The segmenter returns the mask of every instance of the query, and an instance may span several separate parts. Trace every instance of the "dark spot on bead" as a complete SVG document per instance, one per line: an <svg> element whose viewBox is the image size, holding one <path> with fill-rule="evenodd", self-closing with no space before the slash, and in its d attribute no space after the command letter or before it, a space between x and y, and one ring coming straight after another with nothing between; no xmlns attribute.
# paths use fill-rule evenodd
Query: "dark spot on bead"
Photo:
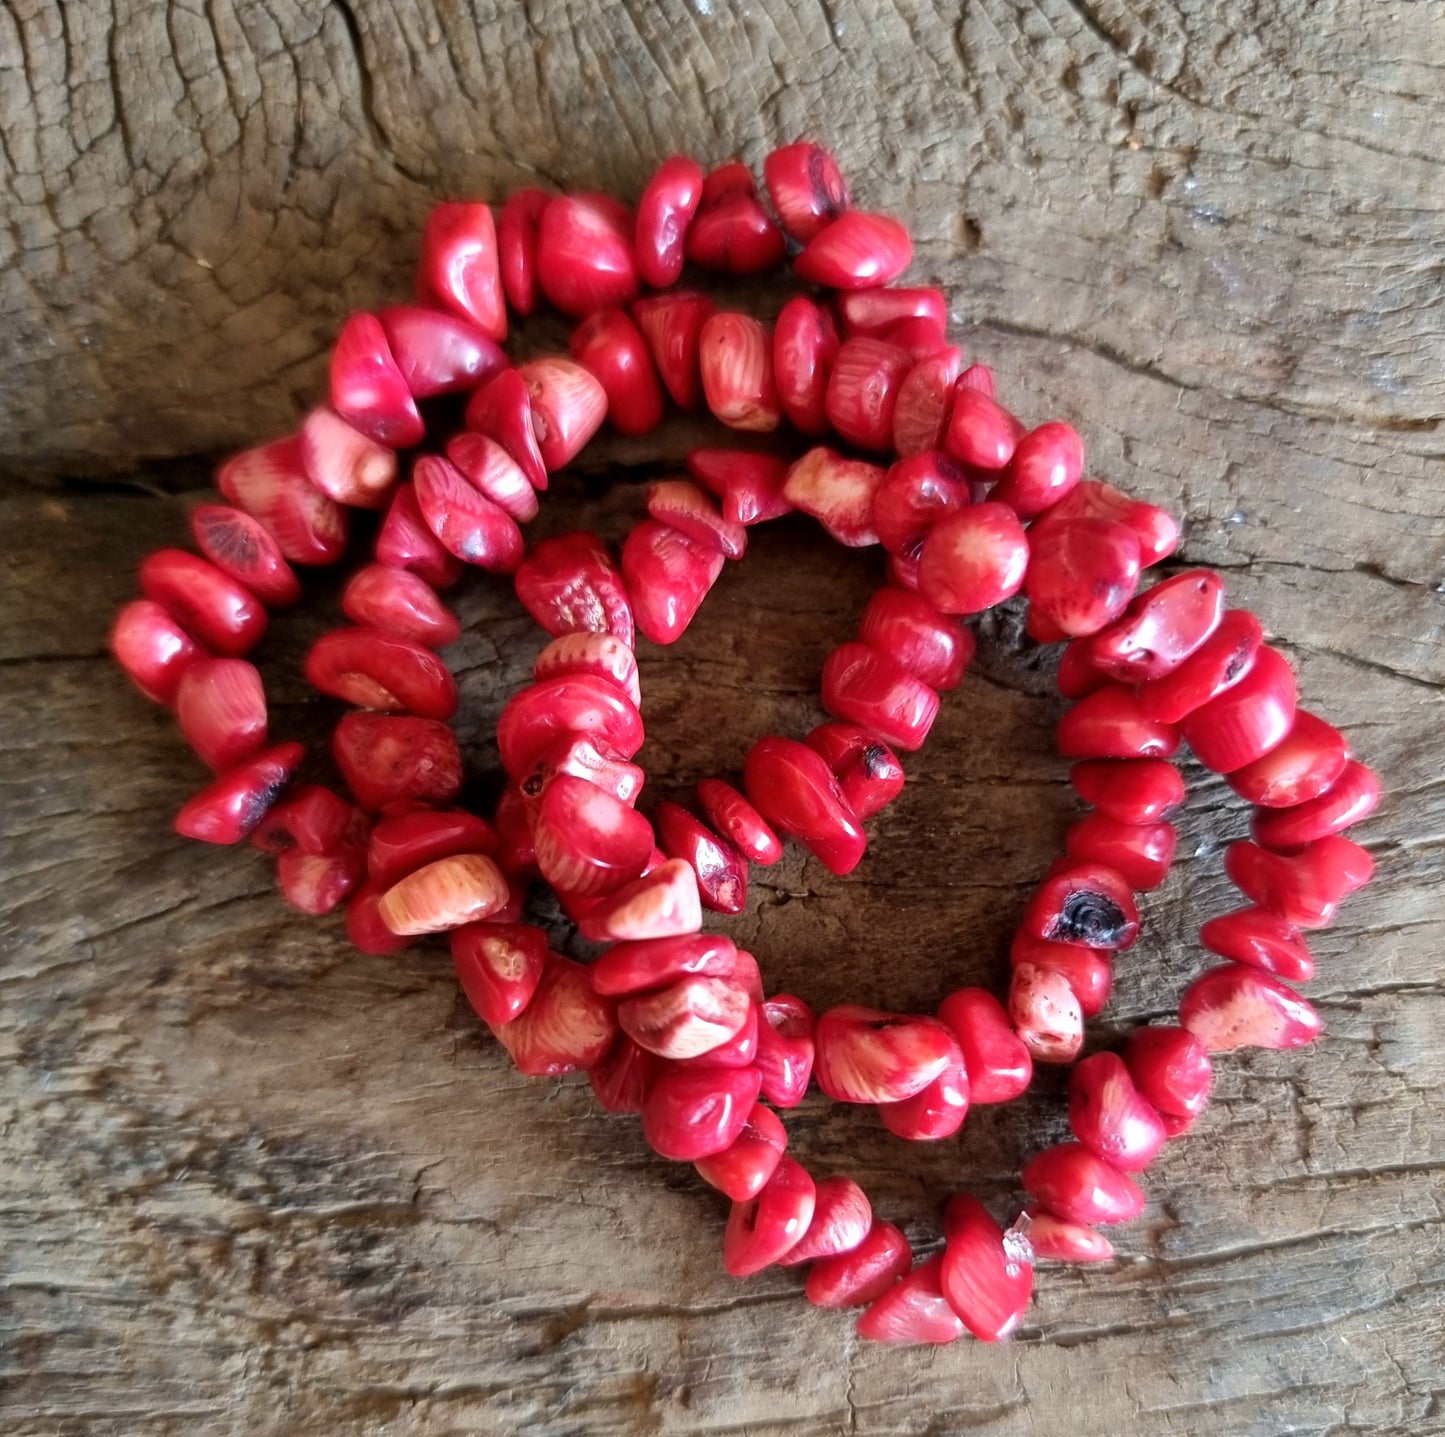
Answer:
<svg viewBox="0 0 1445 1437"><path fill-rule="evenodd" d="M870 743L863 749L861 757L868 776L875 779L891 775L893 771L892 756L884 745L877 743Z"/></svg>
<svg viewBox="0 0 1445 1437"><path fill-rule="evenodd" d="M1126 927L1126 921L1122 910L1108 895L1092 890L1081 889L1071 892L1063 904L1054 936L1056 940L1082 943L1092 947L1111 948L1116 946Z"/></svg>
<svg viewBox="0 0 1445 1437"><path fill-rule="evenodd" d="M814 147L809 155L808 166L809 182L817 205L821 213L829 220L835 219L847 210L849 203L849 196L846 185L836 167L821 147Z"/></svg>
<svg viewBox="0 0 1445 1437"><path fill-rule="evenodd" d="M539 768L530 773L520 786L522 793L528 797L538 797L542 793L549 775L547 769Z"/></svg>
<svg viewBox="0 0 1445 1437"><path fill-rule="evenodd" d="M1253 656L1253 645L1246 644L1241 646L1231 658L1225 668L1223 676L1225 684L1231 683L1244 672L1252 660Z"/></svg>
<svg viewBox="0 0 1445 1437"><path fill-rule="evenodd" d="M265 784L246 796L240 811L240 828L243 835L248 835L258 826L289 781L290 773L284 769L276 772Z"/></svg>

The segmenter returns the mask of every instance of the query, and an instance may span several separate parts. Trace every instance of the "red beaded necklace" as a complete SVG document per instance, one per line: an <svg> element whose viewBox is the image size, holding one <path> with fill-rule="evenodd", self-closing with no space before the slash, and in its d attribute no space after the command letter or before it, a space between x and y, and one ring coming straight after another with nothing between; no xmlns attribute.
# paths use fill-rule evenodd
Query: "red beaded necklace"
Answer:
<svg viewBox="0 0 1445 1437"><path fill-rule="evenodd" d="M393 953L420 935L447 932L464 993L524 1074L586 1072L604 1108L639 1113L648 1142L732 1198L723 1261L734 1276L808 1262L807 1298L822 1307L863 1306L859 1334L887 1342L1006 1337L1027 1308L1035 1260L1097 1261L1113 1255L1097 1226L1136 1217L1145 1203L1135 1175L1206 1106L1212 1051L1307 1044L1322 1028L1314 1009L1288 985L1314 972L1302 931L1328 923L1373 865L1342 831L1374 810L1380 787L1335 728L1297 707L1294 675L1248 611L1229 609L1218 575L1190 569L1138 592L1141 572L1173 552L1179 527L1164 511L1083 476L1083 444L1066 423L1026 429L994 399L992 375L947 343L941 291L891 286L911 260L910 236L894 219L855 210L833 157L802 142L766 158L769 215L745 166L668 159L632 210L605 196L520 192L504 204L442 203L426 222L415 304L349 318L332 354L331 397L292 436L233 457L217 475L226 504L193 512L197 548L153 553L112 633L115 655L145 694L175 709L184 736L218 776L180 810L179 833L274 852L284 897L309 914L346 907L348 933L364 953ZM1012 947L1008 1006L980 988L952 992L931 1017L840 1005L816 1018L800 997L766 993L758 963L723 935L702 933L703 911L741 912L751 864L777 863L786 834L842 875L865 856L865 823L902 790L900 751L916 751L972 658L975 640L959 621L1023 592L1034 638L1061 642L1059 749L1089 806L1025 907ZM914 1268L909 1242L846 1176L815 1178L790 1156L778 1110L796 1106L812 1081L833 1101L873 1104L892 1133L921 1141L956 1134L970 1105L1012 1100L1030 1084L1033 1062L1071 1064L1110 992L1112 955L1138 937L1136 894L1162 884L1174 856L1180 742L1255 807L1254 841L1232 844L1224 864L1248 905L1204 924L1200 941L1223 961L1188 986L1175 1025L1141 1027L1122 1048L1079 1061L1069 1083L1070 1141L1042 1150L1022 1170L1028 1204L1006 1230L971 1196L948 1200L942 1252ZM815 517L841 545L883 545L889 578L822 670L826 722L801 741L768 735L747 752L740 789L714 778L697 785L699 817L670 802L638 814L643 730L633 628L662 645L684 633L726 562L743 558L748 528L796 509ZM696 449L683 477L653 484L618 565L594 535L569 533L525 551L522 533L552 472L570 463L604 422L635 436L659 424L667 397L741 431L839 438L790 462L759 451ZM520 600L552 638L497 725L507 785L491 822L452 806L462 784L455 681L437 653L461 628L438 596L470 564L513 575ZM353 799L316 784L286 789L304 757L299 743L268 744L265 691L246 655L265 633L268 608L300 598L292 564L331 565L347 548L349 507L385 510L372 562L345 586L346 627L319 638L305 662L313 686L356 707L337 724L332 750ZM832 293L790 299L772 330L695 292L669 292L685 263L740 276L777 267L791 250L798 278ZM507 364L507 309L529 315L542 298L579 322L567 356ZM545 879L583 937L609 946L590 966L551 952L543 929L520 922L528 885ZM436 442L430 400L466 395L464 427L400 474L397 452Z"/></svg>

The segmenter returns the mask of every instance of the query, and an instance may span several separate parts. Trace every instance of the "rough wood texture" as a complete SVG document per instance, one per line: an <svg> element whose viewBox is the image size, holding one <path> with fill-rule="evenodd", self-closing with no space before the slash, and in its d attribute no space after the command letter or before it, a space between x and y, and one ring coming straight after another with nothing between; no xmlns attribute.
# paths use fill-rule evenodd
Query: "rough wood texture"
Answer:
<svg viewBox="0 0 1445 1437"><path fill-rule="evenodd" d="M0 1038L0 1425L17 1433L1248 1433L1443 1433L1445 998L1440 983L1445 539L1440 8L1434 4L1160 5L1151 0L850 4L513 6L419 3L93 5L17 0L0 11L0 136L8 222L0 232L0 405L5 467L31 479L0 500L4 953ZM168 821L199 776L165 717L132 694L102 654L106 624L148 548L182 538L211 454L286 425L316 385L340 313L405 289L419 218L438 194L498 195L525 179L634 191L657 158L682 144L713 161L804 131L832 141L867 202L908 214L921 241L915 271L951 289L958 329L1025 416L1078 422L1098 472L1185 515L1184 560L1221 566L1298 664L1306 701L1343 725L1388 781L1389 802L1364 831L1381 876L1316 944L1328 1037L1309 1052L1225 1059L1210 1115L1149 1174L1149 1213L1121 1235L1116 1267L1048 1275L1019 1342L927 1353L864 1349L845 1319L808 1310L792 1274L732 1283L719 1270L722 1203L696 1179L649 1156L632 1122L601 1116L584 1085L519 1080L459 1002L442 949L358 959L333 923L288 914L260 855L181 844ZM928 1005L959 982L1001 983L1007 932L1070 816L1043 656L998 623L854 877L838 881L796 855L757 878L737 924L776 983L813 999ZM760 535L677 649L643 655L657 796L737 765L749 736L810 725L819 661L852 624L878 566L792 521ZM920 1152L813 1098L789 1125L806 1162L859 1174L885 1212L928 1240L938 1198L959 1184L1004 1201L1023 1156L1063 1127L1056 1082L1022 1105L974 1114L960 1140ZM1226 900L1218 850L1244 826L1228 790L1207 781L1184 823L1183 858L1127 960L1099 1040L1170 1007L1203 958L1190 935ZM489 728L539 643L505 584L476 576L460 592L464 737L479 796L495 782ZM606 446L544 512L542 530L592 521L616 539L640 507L616 464L674 459L687 437L676 425L646 444ZM299 683L298 655L336 612L330 582L264 646L277 730L320 739L334 713ZM140 471L100 491L75 481Z"/></svg>

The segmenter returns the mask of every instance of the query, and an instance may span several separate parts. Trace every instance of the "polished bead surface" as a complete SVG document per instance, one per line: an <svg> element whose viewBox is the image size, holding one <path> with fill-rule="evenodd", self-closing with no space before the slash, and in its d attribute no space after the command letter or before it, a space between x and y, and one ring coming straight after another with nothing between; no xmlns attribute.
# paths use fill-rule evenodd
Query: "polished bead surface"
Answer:
<svg viewBox="0 0 1445 1437"><path fill-rule="evenodd" d="M649 519L634 526L624 544L621 567L627 593L638 629L653 642L664 646L675 642L685 632L721 572L725 561L722 553L657 520Z"/></svg>
<svg viewBox="0 0 1445 1437"><path fill-rule="evenodd" d="M822 701L825 709L836 716L869 729L890 743L911 753L922 746L939 710L939 695L890 658L863 643L853 642L835 648L825 662L822 675Z"/></svg>
<svg viewBox="0 0 1445 1437"><path fill-rule="evenodd" d="M791 1108L801 1101L808 1087L815 1059L815 1022L813 1012L802 999L790 994L780 994L761 1002L757 1066L761 1075L762 1091L767 1100L780 1108Z"/></svg>
<svg viewBox="0 0 1445 1437"><path fill-rule="evenodd" d="M800 141L771 151L764 162L764 178L769 196L787 234L799 243L806 243L851 207L849 189L835 158L823 147L811 141Z"/></svg>
<svg viewBox="0 0 1445 1437"><path fill-rule="evenodd" d="M821 1090L835 1101L855 1103L896 1103L921 1091L944 1071L959 1050L947 1026L929 1017L885 1012L856 1005L841 1005L820 1015L814 1032L815 1054L814 1073Z"/></svg>
<svg viewBox="0 0 1445 1437"><path fill-rule="evenodd" d="M1253 837L1263 846L1287 852L1340 832L1367 817L1378 805L1381 795L1379 779L1370 768L1356 761L1349 761L1333 784L1318 796L1293 807L1256 812L1252 824Z"/></svg>
<svg viewBox="0 0 1445 1437"><path fill-rule="evenodd" d="M537 252L537 279L543 296L564 314L580 318L599 310L626 305L638 296L639 279L634 251L634 229L631 214L604 195L582 194L554 198L542 211L538 223Z"/></svg>
<svg viewBox="0 0 1445 1437"><path fill-rule="evenodd" d="M981 612L1020 592L1030 564L1030 543L1014 511L1003 504L985 503L963 508L940 519L925 538L919 560L919 588L932 605L945 614L964 614Z"/></svg>
<svg viewBox="0 0 1445 1437"><path fill-rule="evenodd" d="M783 1154L765 1185L753 1198L733 1202L724 1237L724 1265L729 1274L739 1278L753 1275L781 1259L803 1238L813 1218L816 1188L811 1175L795 1160Z"/></svg>
<svg viewBox="0 0 1445 1437"><path fill-rule="evenodd" d="M1298 928L1281 915L1259 907L1248 907L1210 918L1200 929L1200 941L1209 951L1233 961L1256 967L1274 976L1290 982L1305 982L1314 976L1314 960Z"/></svg>
<svg viewBox="0 0 1445 1437"><path fill-rule="evenodd" d="M785 738L770 736L758 741L749 752L744 766L744 787L748 798L771 826L802 841L833 873L846 874L856 867L866 849L866 839L855 813L850 808L824 758L805 745Z"/></svg>
<svg viewBox="0 0 1445 1437"><path fill-rule="evenodd" d="M948 995L939 1007L937 1016L951 1031L959 1044L968 1076L971 1103L990 1104L1010 1101L1026 1090L1032 1078L1032 1060L1028 1049L1012 1030L1006 1010L993 994L981 988L961 988Z"/></svg>
<svg viewBox="0 0 1445 1437"><path fill-rule="evenodd" d="M643 283L657 289L669 288L680 278L684 262L684 248L687 230L702 200L704 173L702 167L689 156L675 154L662 162L645 188L638 206L635 240L635 253L638 272Z"/></svg>
<svg viewBox="0 0 1445 1437"><path fill-rule="evenodd" d="M1140 569L1140 549L1135 531L1111 520L1082 518L1037 526L1029 532L1030 556L1025 588L1032 610L1053 623L1063 634L1073 637L1095 634L1124 612L1137 586Z"/></svg>
<svg viewBox="0 0 1445 1437"><path fill-rule="evenodd" d="M1141 1171L1151 1163L1168 1138L1158 1112L1137 1089L1123 1060L1117 1054L1100 1052L1082 1060L1071 1072L1069 1091L1069 1122L1074 1136L1099 1157L1125 1173Z"/></svg>
<svg viewBox="0 0 1445 1437"><path fill-rule="evenodd" d="M880 466L866 461L848 458L827 447L820 446L811 450L788 468L781 492L788 504L818 519L835 540L847 547L861 547L878 543L878 537L873 527L872 511L874 499L886 476L886 471Z"/></svg>
<svg viewBox="0 0 1445 1437"><path fill-rule="evenodd" d="M1340 731L1307 711L1297 710L1288 735L1264 756L1229 773L1227 781L1232 790L1252 803L1271 809L1291 808L1317 798L1335 784L1351 759L1348 746Z"/></svg>
<svg viewBox="0 0 1445 1437"><path fill-rule="evenodd" d="M964 1324L944 1293L941 1284L944 1256L939 1254L916 1267L872 1303L857 1321L856 1328L859 1337L866 1341L895 1344L948 1344L963 1334Z"/></svg>
<svg viewBox="0 0 1445 1437"><path fill-rule="evenodd" d="M546 632L554 636L575 632L612 634L630 647L634 638L634 621L624 581L604 543L592 533L574 532L552 537L538 543L517 567L515 581L519 599Z"/></svg>
<svg viewBox="0 0 1445 1437"><path fill-rule="evenodd" d="M1218 575L1206 570L1194 570L1172 576L1136 598L1118 620L1094 636L1090 653L1095 666L1119 682L1134 683L1160 678L1176 669L1202 645L1218 627L1224 612L1224 586Z"/></svg>
<svg viewBox="0 0 1445 1437"><path fill-rule="evenodd" d="M241 510L222 505L201 505L191 512L192 533L204 557L269 607L284 607L294 603L301 595L300 584L275 539L259 520Z"/></svg>
<svg viewBox="0 0 1445 1437"><path fill-rule="evenodd" d="M833 312L806 296L795 296L782 307L774 328L773 370L776 389L784 415L802 434L817 438L829 432L825 403L829 377L841 343Z"/></svg>
<svg viewBox="0 0 1445 1437"><path fill-rule="evenodd" d="M992 1342L1007 1338L1019 1324L1031 1298L1033 1285L1032 1256L1027 1240L1003 1231L980 1202L964 1193L949 1198L944 1219L946 1246L942 1259L941 1276L944 1295L967 1329L980 1340Z"/></svg>
<svg viewBox="0 0 1445 1437"><path fill-rule="evenodd" d="M810 1303L821 1308L847 1308L867 1304L893 1287L901 1276L909 1271L912 1261L911 1247L901 1230L888 1222L875 1222L862 1242L849 1251L817 1259L811 1267L806 1284L806 1294Z"/></svg>
<svg viewBox="0 0 1445 1437"><path fill-rule="evenodd" d="M1161 821L1178 811L1184 801L1186 793L1183 777L1175 766L1163 759L1093 759L1074 764L1070 771L1070 781L1081 799L1095 808L1098 813L1119 823L1142 824Z"/></svg>
<svg viewBox="0 0 1445 1437"><path fill-rule="evenodd" d="M1293 1048L1313 1042L1323 1030L1323 1023L1315 1009L1292 989L1261 971L1240 964L1227 964L1206 971L1188 987L1180 1003L1180 1022L1210 1053L1249 1046L1277 1049Z"/></svg>
<svg viewBox="0 0 1445 1437"><path fill-rule="evenodd" d="M863 289L890 283L907 268L912 256L912 242L905 227L885 215L849 210L820 229L793 263L795 272L804 281L834 289Z"/></svg>
<svg viewBox="0 0 1445 1437"><path fill-rule="evenodd" d="M1127 1175L1077 1141L1054 1145L1035 1155L1024 1167L1020 1179L1025 1190L1060 1217L1087 1225L1125 1221L1138 1216L1145 1206L1144 1192Z"/></svg>
<svg viewBox="0 0 1445 1437"><path fill-rule="evenodd" d="M1229 773L1266 755L1286 738L1294 721L1298 684L1288 661L1270 646L1261 647L1247 673L1234 685L1185 717L1181 724L1182 736L1202 764L1216 773Z"/></svg>
<svg viewBox="0 0 1445 1437"><path fill-rule="evenodd" d="M402 800L418 800L445 804L454 799L462 784L462 761L455 737L444 723L411 716L353 713L342 717L333 736L333 754L357 803L369 812L379 812L388 805Z"/></svg>
<svg viewBox="0 0 1445 1437"><path fill-rule="evenodd" d="M1137 692L1140 709L1150 717L1166 723L1177 723L1243 679L1249 671L1262 644L1262 627L1256 616L1246 610L1227 610L1215 631L1194 654L1170 674L1141 684Z"/></svg>

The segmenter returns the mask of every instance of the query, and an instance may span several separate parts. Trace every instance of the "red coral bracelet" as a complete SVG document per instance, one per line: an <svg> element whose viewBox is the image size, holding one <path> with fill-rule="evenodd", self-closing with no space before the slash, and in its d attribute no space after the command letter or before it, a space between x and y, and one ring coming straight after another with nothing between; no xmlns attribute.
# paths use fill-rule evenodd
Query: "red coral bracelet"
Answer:
<svg viewBox="0 0 1445 1437"><path fill-rule="evenodd" d="M153 553L111 635L115 656L146 695L175 709L184 736L216 776L177 816L182 835L274 852L283 896L306 913L346 907L348 933L364 953L394 953L418 936L447 932L462 989L524 1074L585 1072L605 1109L639 1113L648 1142L732 1198L723 1262L735 1276L807 1262L807 1298L826 1307L866 1306L857 1328L869 1340L938 1342L1011 1333L1030 1300L1034 1260L1101 1261L1114 1251L1096 1227L1136 1217L1145 1199L1134 1178L1207 1104L1213 1051L1306 1044L1322 1029L1314 1009L1288 985L1314 973L1303 931L1326 924L1373 870L1367 852L1341 834L1377 806L1379 783L1332 726L1298 708L1291 668L1209 570L1180 571L1139 592L1141 573L1174 551L1179 527L1165 512L1084 476L1083 442L1066 423L1026 428L995 400L992 375L948 344L942 292L891 286L912 258L908 232L892 218L856 210L833 156L806 141L774 151L764 165L770 215L746 167L668 159L633 210L605 196L520 192L502 206L439 204L424 232L415 304L350 317L332 354L331 397L292 436L233 457L217 475L226 504L193 511L196 548ZM777 863L785 834L841 875L863 860L867 822L902 790L901 752L916 751L974 655L973 634L959 622L1023 593L1034 638L1061 642L1059 747L1087 814L1026 905L1012 945L1008 1006L980 988L950 993L932 1016L839 1006L816 1017L800 997L766 994L758 962L723 935L702 933L703 912L741 912L751 865ZM812 1080L833 1101L872 1104L897 1136L932 1141L958 1133L969 1106L1017 1098L1038 1062L1071 1064L1110 992L1112 955L1138 937L1136 896L1163 883L1174 857L1181 743L1256 808L1252 841L1230 845L1224 866L1248 903L1203 925L1201 943L1224 961L1188 986L1175 1025L1149 1026L1073 1068L1068 1103L1073 1140L1035 1154L1020 1174L1029 1202L1005 1230L975 1198L956 1194L944 1208L942 1252L915 1267L909 1242L846 1176L813 1177L789 1156L779 1110L798 1104ZM762 737L743 762L741 788L710 778L697 786L700 817L671 802L640 815L642 718L634 630L662 645L684 633L727 561L743 559L749 528L796 509L815 517L840 544L884 548L888 580L822 670L823 723L804 738ZM689 475L653 484L618 565L594 535L566 534L525 551L522 533L548 484L606 422L634 436L655 428L669 399L740 431L838 438L789 461L770 451L704 447L688 455ZM530 686L507 703L496 733L507 785L491 823L453 806L463 781L455 681L438 654L461 630L438 596L469 564L514 576L518 596L548 634ZM304 758L300 744L269 744L263 682L248 659L275 608L301 597L293 565L332 565L347 548L349 508L384 510L374 558L345 585L347 626L316 641L305 667L314 687L355 707L337 726L332 749L353 801L320 784L287 788ZM690 290L665 293L689 264L735 275L771 270L791 251L796 275L823 291L791 298L772 329ZM528 315L541 298L579 322L568 355L507 363L508 309ZM551 952L543 929L519 921L535 879L545 880L583 937L608 946L590 966ZM449 426L447 397L465 396L464 427Z"/></svg>

